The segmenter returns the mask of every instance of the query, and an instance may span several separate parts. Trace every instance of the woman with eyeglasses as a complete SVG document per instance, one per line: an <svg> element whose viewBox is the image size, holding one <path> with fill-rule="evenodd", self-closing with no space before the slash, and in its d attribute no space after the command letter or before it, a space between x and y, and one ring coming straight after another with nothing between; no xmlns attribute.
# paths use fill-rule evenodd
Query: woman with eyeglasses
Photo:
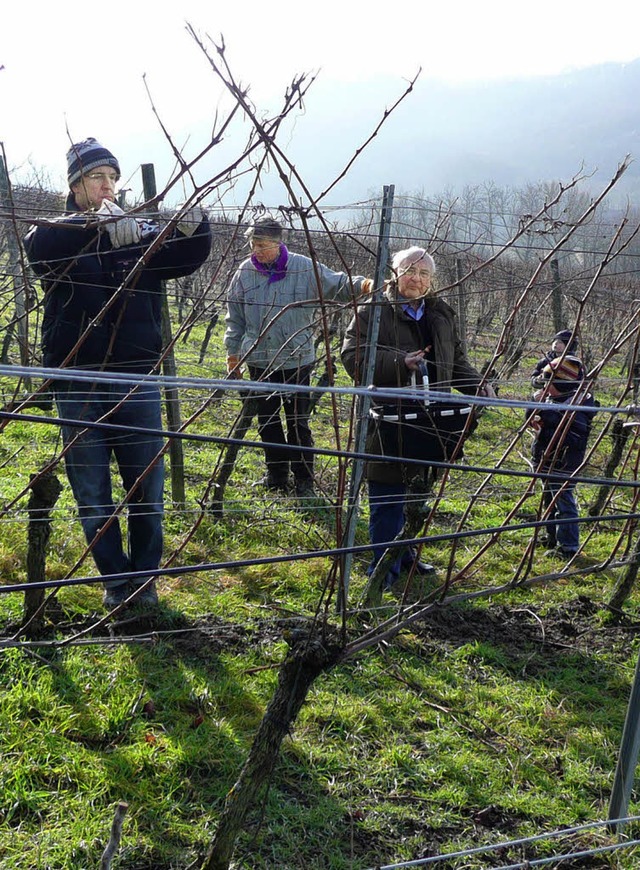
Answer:
<svg viewBox="0 0 640 870"><path fill-rule="evenodd" d="M378 387L391 388L414 387L425 394L425 402L384 399L372 407L366 446L367 453L436 462L460 455L458 444L460 432L467 428L463 414L470 414L471 408L453 405L446 409L423 390L449 393L453 388L465 394L495 397L495 393L468 361L458 334L455 314L452 308L435 294L435 261L424 248L410 247L395 254L392 260L393 279L386 284L383 293L374 295L359 307L347 330L341 353L346 370L361 385L367 358L370 321L376 305L380 306L379 334L372 352L376 355L372 383ZM370 574L386 550L384 544L394 540L404 528L407 486L416 474L424 475L429 466L381 460L367 462L370 516L369 529L374 555L368 570ZM402 568L413 566L413 570L423 574L434 573L431 565L419 561L414 550L397 548L397 555L386 576L385 585L389 589L399 577Z"/></svg>

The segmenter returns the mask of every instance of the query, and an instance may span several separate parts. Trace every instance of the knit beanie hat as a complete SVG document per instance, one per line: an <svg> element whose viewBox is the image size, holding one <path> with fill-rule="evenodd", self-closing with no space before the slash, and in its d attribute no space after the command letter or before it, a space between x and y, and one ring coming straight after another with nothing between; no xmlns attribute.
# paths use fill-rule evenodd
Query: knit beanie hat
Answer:
<svg viewBox="0 0 640 870"><path fill-rule="evenodd" d="M256 219L249 227L245 233L245 236L250 243L253 238L264 238L281 241L283 233L283 227L280 222L270 215L266 215Z"/></svg>
<svg viewBox="0 0 640 870"><path fill-rule="evenodd" d="M560 331L554 335L553 340L560 340L567 348L569 353L573 353L577 350L578 342L577 334L575 334L573 330L566 329Z"/></svg>
<svg viewBox="0 0 640 870"><path fill-rule="evenodd" d="M559 357L549 362L542 370L537 378L533 382L536 387L542 388L551 382L560 392L569 393L577 389L586 376L584 366L579 358L567 355L563 359Z"/></svg>
<svg viewBox="0 0 640 870"><path fill-rule="evenodd" d="M81 176L100 166L109 166L116 170L119 178L121 173L119 164L114 155L94 138L89 138L79 143L73 144L67 153L68 173L68 183L70 187L79 180Z"/></svg>

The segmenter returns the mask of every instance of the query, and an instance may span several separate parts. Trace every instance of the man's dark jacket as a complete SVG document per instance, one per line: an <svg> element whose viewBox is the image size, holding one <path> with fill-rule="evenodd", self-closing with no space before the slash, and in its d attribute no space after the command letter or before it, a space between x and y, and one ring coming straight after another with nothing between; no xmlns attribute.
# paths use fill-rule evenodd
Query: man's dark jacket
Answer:
<svg viewBox="0 0 640 870"><path fill-rule="evenodd" d="M49 224L32 227L25 239L25 247L31 267L41 279L45 293L42 329L43 364L47 367L68 367L142 373L150 371L157 362L162 348L161 325L161 281L190 275L203 264L210 252L211 238L209 222L205 217L190 238L174 229L131 279L127 277L161 232L161 226L150 222L144 224L142 244L113 249L108 233L99 229L92 214L74 211ZM74 351L77 342L89 326L89 333Z"/></svg>

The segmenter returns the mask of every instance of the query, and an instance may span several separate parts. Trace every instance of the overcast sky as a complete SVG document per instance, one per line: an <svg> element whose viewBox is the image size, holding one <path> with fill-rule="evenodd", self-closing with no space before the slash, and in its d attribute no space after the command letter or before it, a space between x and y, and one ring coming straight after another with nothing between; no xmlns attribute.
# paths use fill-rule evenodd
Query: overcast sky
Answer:
<svg viewBox="0 0 640 870"><path fill-rule="evenodd" d="M513 4L512 0L459 1L440 4L432 12L423 0L381 5L350 0L324 0L316 5L282 0L277 2L186 0L172 4L116 0L103 4L58 0L10 0L4 5L0 25L0 134L10 167L19 170L30 162L47 172L54 186L64 187L64 155L70 143L93 135L118 155L124 170L136 171L138 162L157 161L164 167L170 165L170 149L151 108L143 75L160 116L188 158L203 148L217 110L224 111L226 98L203 53L186 30L187 21L206 39L224 35L228 60L237 78L250 85L254 101L266 112L277 108L281 94L296 72L319 70L323 85L335 87L335 100L349 100L349 83L388 76L401 94L405 81L422 68L421 81L433 79L455 82L549 74L611 61L631 61L639 55L637 5L629 0L611 0L595 14L588 4L574 0L539 0L534 4ZM313 89L300 122L313 125ZM381 94L380 113L392 92Z"/></svg>

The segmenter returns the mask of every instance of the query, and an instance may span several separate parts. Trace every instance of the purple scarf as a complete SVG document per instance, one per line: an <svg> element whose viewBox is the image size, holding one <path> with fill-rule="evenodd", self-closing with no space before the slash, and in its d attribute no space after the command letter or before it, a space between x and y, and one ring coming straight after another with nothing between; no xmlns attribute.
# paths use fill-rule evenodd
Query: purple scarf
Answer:
<svg viewBox="0 0 640 870"><path fill-rule="evenodd" d="M279 250L279 254L273 262L269 264L264 264L258 261L255 255L251 255L251 262L259 273L268 277L268 283L273 283L282 280L286 275L286 270L288 258L288 250L284 244L280 242Z"/></svg>

